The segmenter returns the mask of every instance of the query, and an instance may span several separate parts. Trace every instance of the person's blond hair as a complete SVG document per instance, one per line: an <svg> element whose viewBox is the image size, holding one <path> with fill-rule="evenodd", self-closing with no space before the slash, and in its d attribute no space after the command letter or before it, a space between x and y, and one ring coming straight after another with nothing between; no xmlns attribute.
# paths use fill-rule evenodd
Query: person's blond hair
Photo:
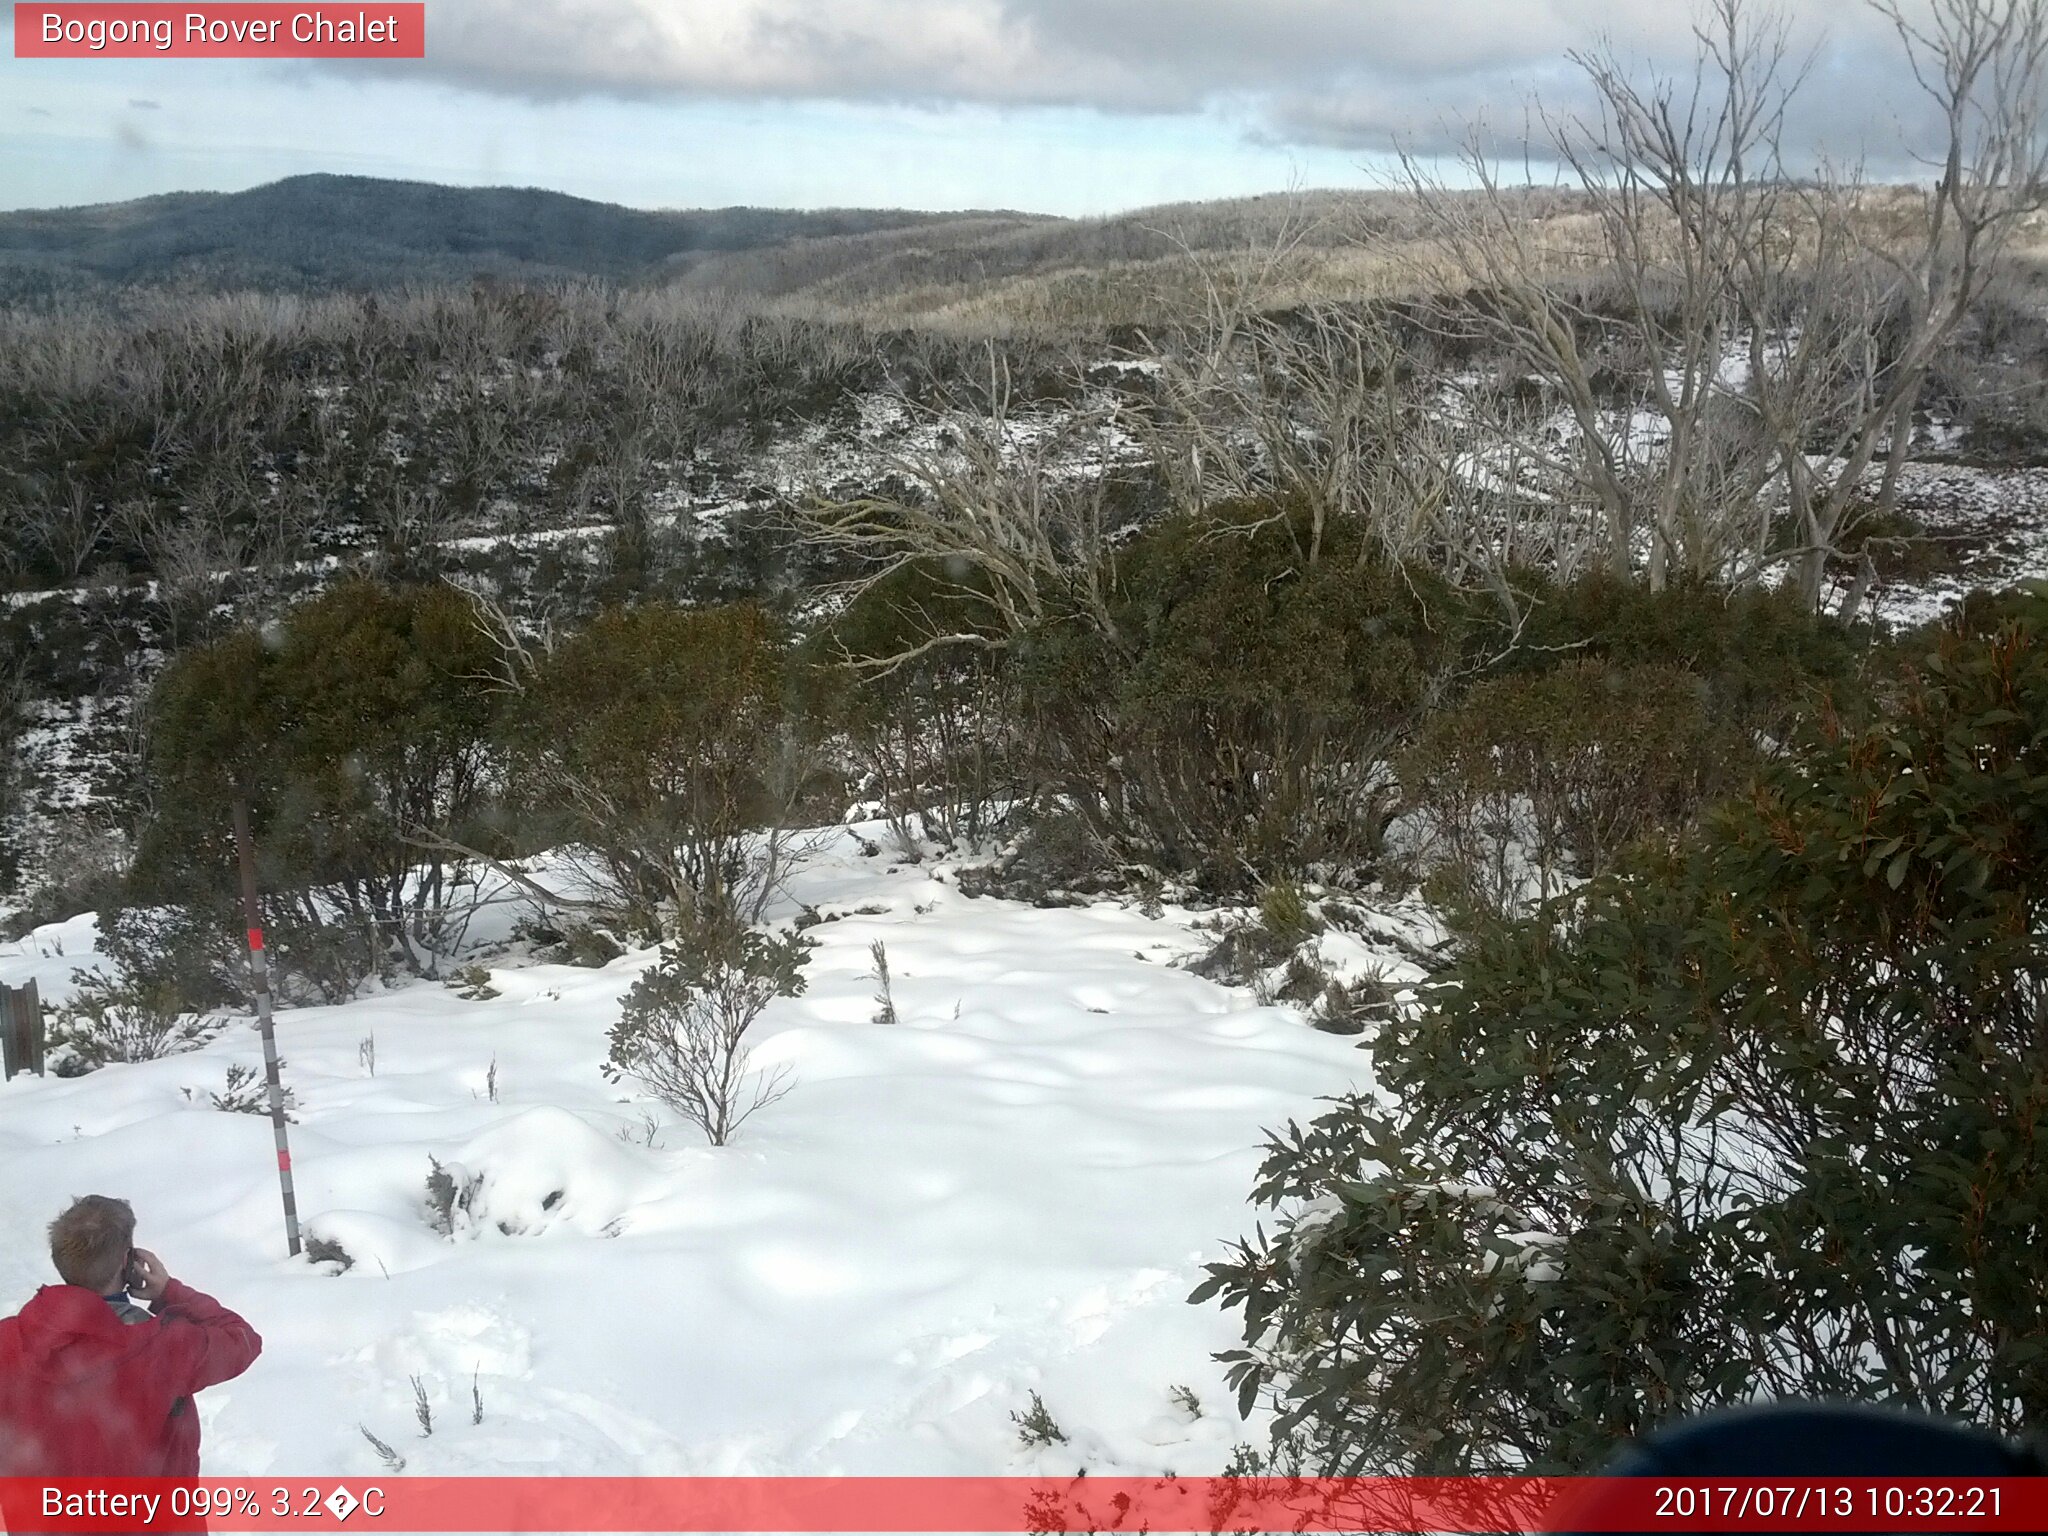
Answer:
<svg viewBox="0 0 2048 1536"><path fill-rule="evenodd" d="M121 1286L133 1243L136 1216L127 1200L94 1195L79 1198L49 1225L51 1258L60 1277L68 1284L84 1286L106 1294Z"/></svg>

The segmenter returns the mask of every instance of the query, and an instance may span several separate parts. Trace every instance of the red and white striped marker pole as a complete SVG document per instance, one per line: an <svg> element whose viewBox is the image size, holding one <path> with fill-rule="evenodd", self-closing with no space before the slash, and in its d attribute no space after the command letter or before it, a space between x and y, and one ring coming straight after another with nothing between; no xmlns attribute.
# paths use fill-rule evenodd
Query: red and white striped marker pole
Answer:
<svg viewBox="0 0 2048 1536"><path fill-rule="evenodd" d="M236 798L233 809L234 831L240 869L246 936L249 950L259 1027L264 1049L269 1109L273 1130L289 1253L296 1258L302 1251L283 1099L280 1068L273 1027L272 1004L263 934L259 915L255 869L247 800Z"/></svg>

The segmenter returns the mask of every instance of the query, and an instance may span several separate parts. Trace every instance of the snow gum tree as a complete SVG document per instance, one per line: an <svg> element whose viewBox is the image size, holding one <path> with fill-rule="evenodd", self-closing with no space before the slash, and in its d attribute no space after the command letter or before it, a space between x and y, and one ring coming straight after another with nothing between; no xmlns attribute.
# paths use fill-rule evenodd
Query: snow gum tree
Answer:
<svg viewBox="0 0 2048 1536"><path fill-rule="evenodd" d="M1909 148L1932 173L1928 187L1875 188L1858 171L1798 154L1785 125L1806 77L1783 17L1751 0L1713 0L1703 8L1691 74L1643 76L1608 46L1574 56L1595 101L1587 115L1542 111L1532 148L1563 167L1591 215L1576 282L1558 281L1559 257L1478 132L1463 158L1476 192L1453 189L1417 157L1405 169L1446 256L1439 282L1483 291L1489 306L1462 319L1544 383L1572 429L1560 435L1550 421L1498 424L1547 492L1599 510L1604 554L1618 573L1638 568L1656 588L1686 574L1747 580L1783 560L1808 603L1820 603L1829 569L1861 522L1890 515L1929 370L1983 299L2016 232L2048 197L2048 0L1875 0L1931 110L1933 138ZM1867 564L1844 606L1853 612L1874 573ZM1602 379L1632 380L1622 401Z"/></svg>

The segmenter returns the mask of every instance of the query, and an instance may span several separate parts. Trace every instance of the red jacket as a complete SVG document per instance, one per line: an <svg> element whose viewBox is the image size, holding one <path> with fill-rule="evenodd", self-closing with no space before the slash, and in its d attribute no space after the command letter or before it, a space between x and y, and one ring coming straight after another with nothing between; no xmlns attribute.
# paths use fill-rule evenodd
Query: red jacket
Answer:
<svg viewBox="0 0 2048 1536"><path fill-rule="evenodd" d="M186 1284L171 1279L146 1322L123 1324L107 1301L87 1287L44 1286L15 1317L0 1320L0 1477L198 1477L200 1429L192 1394L242 1374L261 1352L261 1339L242 1318Z"/></svg>

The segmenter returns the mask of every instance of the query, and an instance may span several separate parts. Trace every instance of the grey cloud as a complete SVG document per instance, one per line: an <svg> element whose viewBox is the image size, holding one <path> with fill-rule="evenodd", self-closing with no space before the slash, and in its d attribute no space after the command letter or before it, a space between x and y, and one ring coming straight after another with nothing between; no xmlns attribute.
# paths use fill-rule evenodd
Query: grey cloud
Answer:
<svg viewBox="0 0 2048 1536"><path fill-rule="evenodd" d="M134 109L152 111L161 110L161 103L153 99L141 98L130 98L127 105Z"/></svg>
<svg viewBox="0 0 2048 1536"><path fill-rule="evenodd" d="M1565 55L1606 41L1625 57L1670 67L1690 56L1692 11L1680 0L967 0L442 0L429 14L427 70L468 88L551 100L589 94L1081 107L1152 114L1226 108L1259 139L1372 151L1402 141L1425 149L1447 141L1446 123L1482 117L1497 125L1522 123L1532 92L1569 111L1581 86ZM1819 50L1802 126L1826 143L1881 139L1893 114L1913 112L1912 86L1880 21L1865 8L1826 0L1786 0L1796 46Z"/></svg>
<svg viewBox="0 0 2048 1536"><path fill-rule="evenodd" d="M44 118L50 118L54 116L48 109L37 107L30 107L26 109L29 115Z"/></svg>

